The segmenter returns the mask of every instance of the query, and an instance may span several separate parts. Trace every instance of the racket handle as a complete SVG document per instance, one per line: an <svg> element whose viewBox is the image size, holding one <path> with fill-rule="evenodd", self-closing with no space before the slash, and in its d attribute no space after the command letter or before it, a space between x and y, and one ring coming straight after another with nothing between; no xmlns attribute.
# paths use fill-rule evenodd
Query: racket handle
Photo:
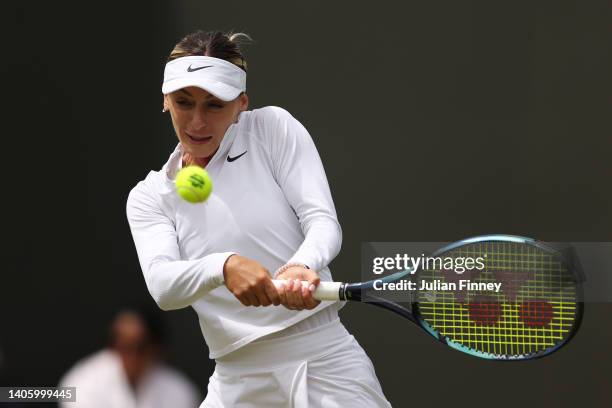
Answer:
<svg viewBox="0 0 612 408"><path fill-rule="evenodd" d="M342 284L341 282L321 281L314 292L313 297L318 300L325 301L335 301L339 300L339 291ZM286 284L286 281L282 280L272 280L273 284L278 288L282 284ZM309 287L309 282L307 281L302 281L303 287Z"/></svg>

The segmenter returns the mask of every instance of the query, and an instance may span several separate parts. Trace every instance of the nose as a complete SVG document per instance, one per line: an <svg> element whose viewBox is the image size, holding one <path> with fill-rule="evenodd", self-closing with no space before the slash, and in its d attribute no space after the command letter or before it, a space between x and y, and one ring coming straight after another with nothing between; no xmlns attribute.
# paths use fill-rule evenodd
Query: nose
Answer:
<svg viewBox="0 0 612 408"><path fill-rule="evenodd" d="M205 112L201 110L196 110L193 115L191 119L190 127L194 130L197 130L203 128L207 126L207 123L206 112Z"/></svg>

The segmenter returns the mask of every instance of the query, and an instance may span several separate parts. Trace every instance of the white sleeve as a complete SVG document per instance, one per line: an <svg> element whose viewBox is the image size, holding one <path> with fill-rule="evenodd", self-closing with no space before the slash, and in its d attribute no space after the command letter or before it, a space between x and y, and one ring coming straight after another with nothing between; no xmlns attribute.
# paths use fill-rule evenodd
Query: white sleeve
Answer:
<svg viewBox="0 0 612 408"><path fill-rule="evenodd" d="M190 305L205 293L224 284L223 268L227 258L234 252L214 253L197 260L181 260L176 231L172 222L163 212L145 184L141 183L130 192L126 208L127 216L146 284L150 293L160 308L164 310L180 309Z"/></svg>
<svg viewBox="0 0 612 408"><path fill-rule="evenodd" d="M271 132L271 149L274 175L286 198L298 217L305 239L296 252L287 262L297 262L307 265L314 270L319 271L326 267L340 251L342 239L342 233L323 166L315 145L310 135L303 125L286 111L280 108L273 107L277 120Z"/></svg>

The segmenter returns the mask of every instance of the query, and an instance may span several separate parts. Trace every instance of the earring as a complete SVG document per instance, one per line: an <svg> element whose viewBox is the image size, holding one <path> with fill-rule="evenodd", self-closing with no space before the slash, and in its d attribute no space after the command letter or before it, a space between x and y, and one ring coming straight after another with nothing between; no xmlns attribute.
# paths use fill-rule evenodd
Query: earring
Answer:
<svg viewBox="0 0 612 408"><path fill-rule="evenodd" d="M164 113L168 111L168 110L167 106L164 106L162 110L162 113Z"/></svg>

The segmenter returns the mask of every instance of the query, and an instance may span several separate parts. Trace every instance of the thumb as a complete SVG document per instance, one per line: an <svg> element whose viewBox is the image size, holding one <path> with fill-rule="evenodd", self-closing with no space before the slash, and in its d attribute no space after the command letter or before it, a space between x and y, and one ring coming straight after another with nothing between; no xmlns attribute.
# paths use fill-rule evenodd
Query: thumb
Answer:
<svg viewBox="0 0 612 408"><path fill-rule="evenodd" d="M320 278L317 272L314 271L310 269L305 269L304 276L305 280L307 280L309 284L309 288L311 292L315 292L314 291L319 284L320 282Z"/></svg>

